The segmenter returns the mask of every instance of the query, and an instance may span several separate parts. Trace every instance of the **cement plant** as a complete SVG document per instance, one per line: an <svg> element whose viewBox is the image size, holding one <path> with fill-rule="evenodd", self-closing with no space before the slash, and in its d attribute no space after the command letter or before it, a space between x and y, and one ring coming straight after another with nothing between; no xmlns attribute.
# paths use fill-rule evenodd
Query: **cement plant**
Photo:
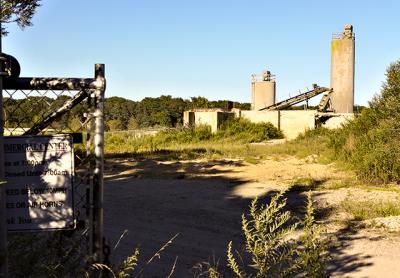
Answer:
<svg viewBox="0 0 400 278"><path fill-rule="evenodd" d="M212 131L216 132L219 126L226 120L232 117L240 117L245 118L253 122L270 122L276 127L284 132L286 138L291 139L295 138L301 133L308 129L314 129L320 126L331 128L336 128L349 119L353 119L354 95L355 59L355 35L352 24L346 24L342 33L333 33L331 44L331 67L330 86L323 87L315 84L307 91L287 99L278 101L276 97L276 78L269 70L265 70L260 76L253 74L251 81L251 111L235 109L196 109L184 112L184 124L187 126L193 126L201 124L205 124L211 126ZM308 100L322 95L317 110L312 110L308 109ZM306 102L304 110L284 110L301 102Z"/></svg>

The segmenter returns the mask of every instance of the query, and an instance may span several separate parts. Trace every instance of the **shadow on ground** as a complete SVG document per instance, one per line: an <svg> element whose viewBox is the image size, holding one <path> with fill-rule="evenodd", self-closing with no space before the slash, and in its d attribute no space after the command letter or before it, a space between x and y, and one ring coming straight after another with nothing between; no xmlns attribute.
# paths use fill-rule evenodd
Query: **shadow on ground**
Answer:
<svg viewBox="0 0 400 278"><path fill-rule="evenodd" d="M226 258L227 245L231 240L240 251L244 244L241 228L241 215L248 210L251 200L234 194L236 188L253 181L249 179L235 178L231 173L241 170L245 165L240 161L229 160L197 161L168 161L162 159L133 159L107 160L105 171L105 234L112 248L111 261L116 264L132 253L135 247L140 247L140 257L137 269L142 271L142 277L167 277L174 265L174 277L193 277L197 271L193 268L197 263L205 262L217 265L219 270L227 273ZM334 234L340 241L330 251L334 259L329 271L343 274L368 265L362 262L367 258L361 254L349 256L343 251L348 247L346 238L340 238L347 233ZM301 190L294 190L286 193L289 208L295 216L302 216L307 196ZM179 232L179 236L150 264L145 264L163 245ZM261 202L269 202L270 198L276 191L270 191L259 197ZM321 208L315 212L319 219L326 217L330 212ZM125 230L129 231L120 239ZM320 191L314 194L325 194ZM118 246L113 246L119 241Z"/></svg>
<svg viewBox="0 0 400 278"><path fill-rule="evenodd" d="M372 265L371 261L372 257L368 255L360 253L354 254L350 254L346 251L351 248L354 241L359 240L366 239L366 237L358 235L357 229L352 228L350 223L348 223L345 228L342 229L333 234L332 235L335 242L329 250L332 257L332 259L328 269L330 274L334 273L338 277L342 277L349 273L357 271L361 269ZM372 241L374 239L368 238Z"/></svg>

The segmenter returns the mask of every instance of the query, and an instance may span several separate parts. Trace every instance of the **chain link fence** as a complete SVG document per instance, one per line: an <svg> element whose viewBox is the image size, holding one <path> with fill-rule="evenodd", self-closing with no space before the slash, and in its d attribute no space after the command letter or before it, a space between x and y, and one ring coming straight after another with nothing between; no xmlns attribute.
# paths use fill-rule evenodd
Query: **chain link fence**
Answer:
<svg viewBox="0 0 400 278"><path fill-rule="evenodd" d="M48 274L54 271L58 276L64 272L71 276L71 269L78 269L84 258L90 262L103 262L107 260L107 251L104 247L102 206L103 196L103 172L104 118L103 114L105 85L104 70L104 65L96 64L94 78L31 78L7 77L3 79L3 120L4 136L26 136L68 134L72 135L74 154L74 168L73 191L75 228L58 232L43 232L17 233L9 236L10 270L18 271L17 275L25 275L29 268L16 270L20 263L12 256L21 256L18 250L31 253L28 258L19 258L26 263L32 264L32 260L37 260L34 264L39 275L41 271ZM49 260L48 254L53 262L40 260ZM13 261L19 264L13 267Z"/></svg>

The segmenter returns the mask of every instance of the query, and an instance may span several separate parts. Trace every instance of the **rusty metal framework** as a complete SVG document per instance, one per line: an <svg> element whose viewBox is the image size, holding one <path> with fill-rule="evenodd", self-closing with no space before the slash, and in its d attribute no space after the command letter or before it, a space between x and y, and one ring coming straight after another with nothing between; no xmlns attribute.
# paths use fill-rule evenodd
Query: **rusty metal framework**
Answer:
<svg viewBox="0 0 400 278"><path fill-rule="evenodd" d="M104 151L104 97L106 85L104 64L96 64L94 78L48 78L7 76L3 78L3 88L2 95L4 136L66 134L72 134L74 146L74 163L75 167L74 188L76 227L73 232L81 235L87 253L94 262L104 262L103 213L103 185Z"/></svg>

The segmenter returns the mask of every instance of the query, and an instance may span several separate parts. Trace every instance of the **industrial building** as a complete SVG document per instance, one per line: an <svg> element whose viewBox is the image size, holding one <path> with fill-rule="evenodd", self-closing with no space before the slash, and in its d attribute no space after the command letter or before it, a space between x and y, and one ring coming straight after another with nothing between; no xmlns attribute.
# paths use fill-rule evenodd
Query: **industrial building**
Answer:
<svg viewBox="0 0 400 278"><path fill-rule="evenodd" d="M330 87L321 87L316 84L310 90L279 102L276 101L276 78L268 69L259 76L252 74L251 87L251 110L243 110L233 109L229 110L217 109L206 109L185 111L184 116L184 124L188 126L195 126L201 124L211 125L211 129L214 133L222 123L227 119L231 117L242 117L254 122L271 122L274 126L283 131L287 139L292 139L301 133L308 129L313 129L319 126L324 126L328 128L336 128L353 117L354 97L355 53L355 37L352 25L346 24L342 33L333 33L331 44L331 64ZM286 108L305 101L308 105L308 100L317 96L322 96L316 110L310 110L306 104L306 110L289 110Z"/></svg>

